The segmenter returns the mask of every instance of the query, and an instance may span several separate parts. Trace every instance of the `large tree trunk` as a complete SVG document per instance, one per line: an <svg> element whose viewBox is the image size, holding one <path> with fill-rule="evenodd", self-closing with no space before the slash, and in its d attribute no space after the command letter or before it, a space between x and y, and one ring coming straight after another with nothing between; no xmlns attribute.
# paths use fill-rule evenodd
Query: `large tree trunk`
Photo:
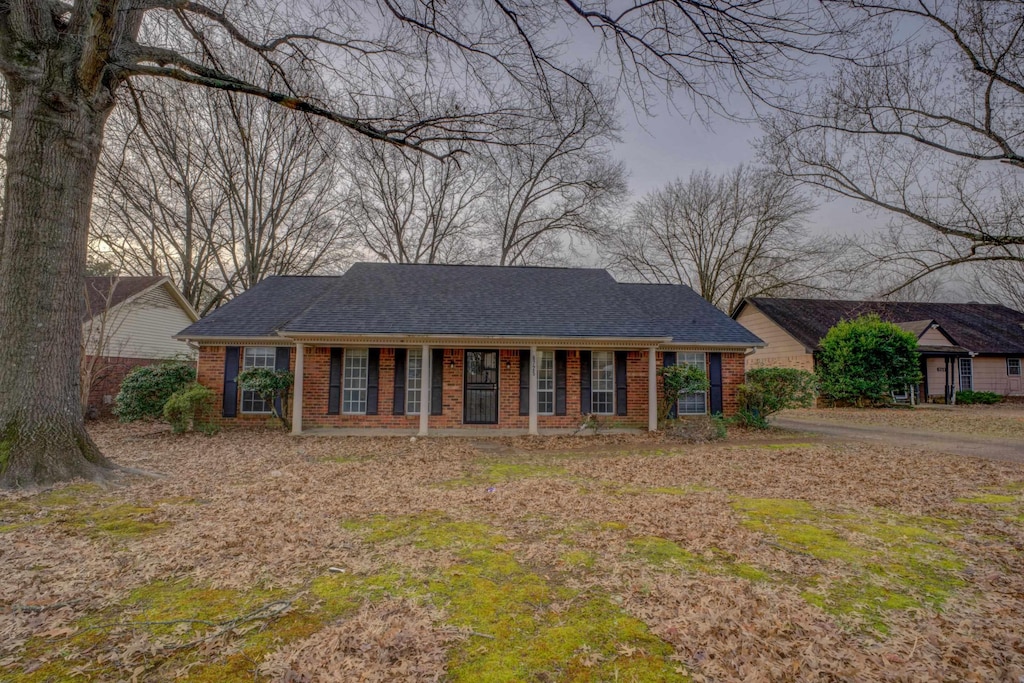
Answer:
<svg viewBox="0 0 1024 683"><path fill-rule="evenodd" d="M86 249L92 191L105 121L112 105L103 98L85 98L44 76L37 81L9 77L12 119L7 148L6 202L0 238L0 396L0 487L36 486L79 477L102 479L112 468L86 432L80 404L79 370Z"/></svg>

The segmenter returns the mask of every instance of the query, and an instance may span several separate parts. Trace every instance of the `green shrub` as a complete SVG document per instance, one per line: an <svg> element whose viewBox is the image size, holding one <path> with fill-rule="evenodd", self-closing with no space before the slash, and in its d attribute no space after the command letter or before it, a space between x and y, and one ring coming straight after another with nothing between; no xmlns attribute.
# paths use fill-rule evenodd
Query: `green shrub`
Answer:
<svg viewBox="0 0 1024 683"><path fill-rule="evenodd" d="M687 364L681 364L661 368L658 372L662 376L663 386L663 394L659 411L659 420L663 421L667 419L680 394L697 393L707 391L710 385L707 375L703 368Z"/></svg>
<svg viewBox="0 0 1024 683"><path fill-rule="evenodd" d="M164 405L173 394L196 380L196 370L192 363L181 361L168 361L157 365L137 367L130 371L123 380L115 402L114 412L121 422L130 422L148 418L159 419L163 416Z"/></svg>
<svg viewBox="0 0 1024 683"><path fill-rule="evenodd" d="M174 433L180 433L191 430L211 434L217 430L211 419L214 413L215 395L213 391L198 383L191 383L173 394L164 404L163 413L164 419L171 424Z"/></svg>
<svg viewBox="0 0 1024 683"><path fill-rule="evenodd" d="M963 390L957 392L955 402L962 405L983 404L995 404L1002 401L1002 396L993 392Z"/></svg>
<svg viewBox="0 0 1024 683"><path fill-rule="evenodd" d="M813 373L800 369L767 367L750 370L745 374L746 382L739 387L739 410L735 420L745 426L763 429L768 427L767 417L782 410L793 408L813 406L816 393L816 378Z"/></svg>
<svg viewBox="0 0 1024 683"><path fill-rule="evenodd" d="M822 395L834 401L845 402L859 406L891 402L891 392L902 390L921 381L920 363L916 336L872 314L849 321L841 321L829 331L821 341L817 359L817 374Z"/></svg>
<svg viewBox="0 0 1024 683"><path fill-rule="evenodd" d="M285 415L287 408L289 390L294 380L292 373L286 370L272 370L268 368L254 368L240 373L237 380L240 387L246 390L255 392L270 405L274 415L282 422L287 429L291 427L290 422ZM277 405L278 398L282 409L279 411Z"/></svg>

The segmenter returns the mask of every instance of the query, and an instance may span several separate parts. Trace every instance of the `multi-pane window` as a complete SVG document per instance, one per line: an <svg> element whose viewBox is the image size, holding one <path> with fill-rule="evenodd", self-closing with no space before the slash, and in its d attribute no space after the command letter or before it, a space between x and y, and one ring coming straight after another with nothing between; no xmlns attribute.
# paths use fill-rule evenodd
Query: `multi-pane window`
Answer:
<svg viewBox="0 0 1024 683"><path fill-rule="evenodd" d="M959 358L959 368L960 390L963 391L969 391L973 389L973 366L971 358Z"/></svg>
<svg viewBox="0 0 1024 683"><path fill-rule="evenodd" d="M242 371L258 368L275 369L276 347L245 347L243 356ZM272 406L255 392L250 390L242 390L242 413L271 413Z"/></svg>
<svg viewBox="0 0 1024 683"><path fill-rule="evenodd" d="M1022 373L1021 368L1021 358L1006 358L1007 370L1007 376L1021 376Z"/></svg>
<svg viewBox="0 0 1024 683"><path fill-rule="evenodd" d="M554 360L554 351L539 351L537 355L538 367L537 365L538 377L537 387L538 397L538 413L548 415L554 414L554 385L555 381Z"/></svg>
<svg viewBox="0 0 1024 683"><path fill-rule="evenodd" d="M368 349L347 349L344 354L343 379L343 397L342 412L346 414L365 414L367 406L368 358Z"/></svg>
<svg viewBox="0 0 1024 683"><path fill-rule="evenodd" d="M423 362L422 349L410 349L407 356L406 411L407 414L419 414L420 410L423 368Z"/></svg>
<svg viewBox="0 0 1024 683"><path fill-rule="evenodd" d="M614 355L612 351L594 351L592 355L591 402L591 409L594 414L614 414Z"/></svg>
<svg viewBox="0 0 1024 683"><path fill-rule="evenodd" d="M706 392L697 392L695 393L681 393L678 402L678 412L680 415L687 414L702 414L706 413ZM700 369L706 371L706 361L705 354L701 352L685 352L677 354L677 364L682 365L689 365Z"/></svg>

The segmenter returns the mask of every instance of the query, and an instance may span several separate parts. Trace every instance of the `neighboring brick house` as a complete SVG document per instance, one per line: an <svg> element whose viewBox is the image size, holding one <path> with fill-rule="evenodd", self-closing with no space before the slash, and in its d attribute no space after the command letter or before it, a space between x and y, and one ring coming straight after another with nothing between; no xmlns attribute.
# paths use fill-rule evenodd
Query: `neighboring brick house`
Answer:
<svg viewBox="0 0 1024 683"><path fill-rule="evenodd" d="M921 356L923 381L917 392L926 399L952 401L957 390L988 391L1011 397L1024 397L1022 362L1024 358L1024 313L1000 305L971 303L886 302L774 298L748 298L733 312L734 319L767 343L747 358L747 369L766 366L795 367L813 371L819 342L837 322L873 313L915 334Z"/></svg>
<svg viewBox="0 0 1024 683"><path fill-rule="evenodd" d="M338 277L270 277L177 335L199 346L199 380L218 394L222 424L264 421L271 406L236 385L239 371L254 367L288 368L296 374L291 413L295 433L311 428L394 428L425 435L430 430L468 427L499 428L530 433L580 427L583 415L594 414L607 426L656 429L657 367L679 363L694 363L707 370L712 388L705 394L680 397L679 413L735 413L738 387L743 382L744 354L762 342L685 286L618 284L605 270L527 267L411 265L359 263Z"/></svg>
<svg viewBox="0 0 1024 683"><path fill-rule="evenodd" d="M198 315L167 277L136 277L96 276L86 278L86 305L83 317L83 353L81 367L84 408L93 416L109 414L123 378L134 367L153 364L168 358L194 357L195 353L188 344L172 337L182 326L197 321Z"/></svg>

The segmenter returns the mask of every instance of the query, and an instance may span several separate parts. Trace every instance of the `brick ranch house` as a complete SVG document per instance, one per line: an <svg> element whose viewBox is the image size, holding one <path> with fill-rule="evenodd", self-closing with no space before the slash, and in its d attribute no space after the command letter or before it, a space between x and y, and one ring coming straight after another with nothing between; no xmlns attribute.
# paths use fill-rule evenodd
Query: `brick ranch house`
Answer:
<svg viewBox="0 0 1024 683"><path fill-rule="evenodd" d="M85 308L82 319L83 348L80 369L84 408L89 416L109 415L115 397L126 374L135 367L151 365L170 358L194 358L195 354L187 343L172 338L182 327L198 320L199 316L167 276L93 276L85 278Z"/></svg>
<svg viewBox="0 0 1024 683"><path fill-rule="evenodd" d="M222 424L264 421L271 408L256 395L238 389L237 373L251 367L289 368L295 375L291 414L295 434L310 428L393 428L423 435L434 429L498 428L527 433L579 428L583 415L594 414L605 426L657 429L658 367L688 362L707 369L711 385L709 393L680 397L677 408L681 414L734 413L737 407L737 387L743 382L744 354L762 342L685 286L620 284L602 269L358 263L340 277L271 277L176 335L199 346L199 381L218 394Z"/></svg>
<svg viewBox="0 0 1024 683"><path fill-rule="evenodd" d="M819 342L836 323L872 313L914 334L918 340L923 381L916 391L925 400L953 401L957 390L989 391L1009 397L1024 397L1022 362L1024 358L1024 313L996 304L860 301L771 298L748 298L734 311L733 318L767 343L747 358L747 368L774 366L813 370Z"/></svg>

